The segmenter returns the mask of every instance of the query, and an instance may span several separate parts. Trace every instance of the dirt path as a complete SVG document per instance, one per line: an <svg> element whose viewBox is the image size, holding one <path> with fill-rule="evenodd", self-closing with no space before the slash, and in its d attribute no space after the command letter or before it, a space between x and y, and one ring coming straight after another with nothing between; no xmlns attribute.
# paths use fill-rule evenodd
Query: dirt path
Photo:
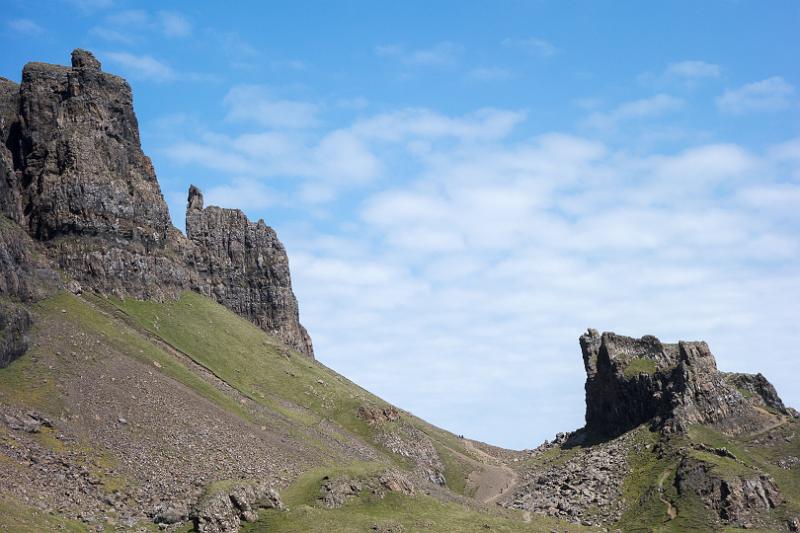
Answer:
<svg viewBox="0 0 800 533"><path fill-rule="evenodd" d="M469 484L476 489L474 496L475 499L484 503L492 503L517 483L517 473L509 467L499 461L494 457L483 451L470 440L465 440L465 446L471 451L484 460L482 469L472 472L469 477Z"/></svg>
<svg viewBox="0 0 800 533"><path fill-rule="evenodd" d="M753 438L759 436L779 427L786 423L786 422L792 418L784 415L775 415L764 409L758 406L754 406L755 409L759 411L776 419L773 423L762 429L755 432L749 434L748 438Z"/></svg>
<svg viewBox="0 0 800 533"><path fill-rule="evenodd" d="M663 472L659 478L658 482L658 486L659 500L667 506L667 513L670 520L675 519L677 515L677 511L670 501L664 496L664 491L663 484L666 479L670 473L669 469Z"/></svg>

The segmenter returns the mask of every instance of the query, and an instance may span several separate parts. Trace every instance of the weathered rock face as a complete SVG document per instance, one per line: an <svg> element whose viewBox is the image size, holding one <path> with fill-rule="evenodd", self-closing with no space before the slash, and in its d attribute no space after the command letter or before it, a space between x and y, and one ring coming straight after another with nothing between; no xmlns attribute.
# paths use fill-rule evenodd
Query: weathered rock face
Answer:
<svg viewBox="0 0 800 533"><path fill-rule="evenodd" d="M31 317L27 310L21 306L0 302L0 368L3 368L26 351L29 345L29 340L27 336L27 332L31 325Z"/></svg>
<svg viewBox="0 0 800 533"><path fill-rule="evenodd" d="M784 499L771 477L763 474L724 476L715 475L708 464L686 458L681 462L676 472L675 484L679 493L692 492L701 498L707 507L717 512L722 520L728 523L743 525L753 521L758 522L763 515L781 504Z"/></svg>
<svg viewBox="0 0 800 533"><path fill-rule="evenodd" d="M741 383L765 404L769 404L782 414L787 413L772 387L763 377L740 375L733 381L717 369L714 357L705 342L680 342L676 344L662 344L656 337L648 336L638 339L589 330L580 340L587 377L586 386L586 428L592 435L615 436L648 421L655 427L679 432L694 424L708 424L730 434L756 430L771 423L773 416L764 410L755 409L752 401L747 399L734 382Z"/></svg>
<svg viewBox="0 0 800 533"><path fill-rule="evenodd" d="M4 78L0 78L0 212L16 222L23 220L23 213L19 178L16 172L12 153L7 146L16 146L19 142L19 118L18 114L19 104L19 85Z"/></svg>
<svg viewBox="0 0 800 533"><path fill-rule="evenodd" d="M319 501L326 508L339 508L345 505L350 500L356 497L363 492L368 492L382 499L389 492L394 492L410 496L414 495L416 491L412 482L402 473L394 469L390 469L378 475L374 475L369 477L355 478L346 475L330 478L326 476L323 480L320 489Z"/></svg>
<svg viewBox="0 0 800 533"><path fill-rule="evenodd" d="M187 237L195 246L195 268L200 278L198 290L252 321L299 351L310 356L314 353L310 338L300 322L297 302L292 289L287 255L274 230L265 224L263 220L253 223L239 210L210 207L204 208L202 193L193 185L189 192L186 220Z"/></svg>
<svg viewBox="0 0 800 533"><path fill-rule="evenodd" d="M18 127L5 141L14 162L16 179L8 188L7 214L27 229L34 238L47 243L47 252L58 267L85 285L100 291L124 296L164 298L188 286L193 273L184 268L181 259L182 240L173 227L150 160L141 151L137 121L133 111L131 89L126 80L100 71L100 63L88 52L76 49L72 55L72 68L31 62L24 67L18 98Z"/></svg>
<svg viewBox="0 0 800 533"><path fill-rule="evenodd" d="M75 50L72 55L72 68L39 63L28 63L23 70L19 101L21 129L17 156L22 166L22 191L26 222L35 238L47 240L63 235L111 236L153 244L165 241L171 225L167 207L160 190L152 164L141 150L137 121L133 111L131 88L124 79L100 71L100 63L87 51Z"/></svg>
<svg viewBox="0 0 800 533"><path fill-rule="evenodd" d="M238 532L242 521L254 521L258 519L257 510L270 508L283 509L283 505L277 493L268 484L256 482L241 481L232 484L224 490L219 490L205 496L198 502L191 514L196 532L213 533Z"/></svg>
<svg viewBox="0 0 800 533"><path fill-rule="evenodd" d="M622 490L625 477L630 471L629 454L634 453L638 455L646 452L643 444L637 443L633 434L629 433L618 438L586 449L586 453L576 454L564 461L545 462L522 473L520 481L501 505L561 518L575 522L595 521L612 522L619 519L625 508ZM531 458L551 453L569 441L571 435L559 434L553 443L547 442L531 452Z"/></svg>
<svg viewBox="0 0 800 533"><path fill-rule="evenodd" d="M3 368L26 351L28 347L27 331L31 325L31 316L22 304L33 302L54 293L62 285L56 272L49 268L47 262L41 255L41 249L22 229L4 216L0 214L0 368Z"/></svg>
<svg viewBox="0 0 800 533"><path fill-rule="evenodd" d="M782 401L773 385L761 374L725 373L726 379L741 392L755 405L761 406L785 414L788 410Z"/></svg>
<svg viewBox="0 0 800 533"><path fill-rule="evenodd" d="M251 224L241 211L202 206L202 195L193 188L187 219L188 240L172 224L151 161L141 150L137 120L133 110L131 88L124 79L100 71L100 63L86 50L74 50L71 68L33 62L24 66L21 85L0 78L0 212L26 230L38 243L50 263L89 290L126 297L166 299L190 289L207 294L303 353L314 357L310 339L299 321L297 302L292 290L286 253L275 232L262 222ZM24 283L4 270L0 284L17 285ZM16 258L17 270L29 264L26 258Z"/></svg>

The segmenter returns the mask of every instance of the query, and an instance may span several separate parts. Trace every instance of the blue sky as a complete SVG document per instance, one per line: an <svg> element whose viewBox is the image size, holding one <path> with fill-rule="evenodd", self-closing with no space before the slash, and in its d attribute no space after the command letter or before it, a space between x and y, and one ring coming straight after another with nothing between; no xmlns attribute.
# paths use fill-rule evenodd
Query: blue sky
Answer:
<svg viewBox="0 0 800 533"><path fill-rule="evenodd" d="M587 326L624 334L708 340L722 370L762 371L791 405L800 406L800 360L796 339L800 290L800 118L800 4L793 1L639 1L275 2L136 2L121 0L3 1L1 75L18 81L23 63L33 60L67 64L72 47L94 50L105 70L125 76L132 84L145 152L152 157L176 226L182 228L187 188L191 182L205 190L207 203L239 208L275 227L288 249L302 319L314 338L318 359L383 397L454 432L512 448L534 447L557 432L582 426L584 378L577 338Z"/></svg>

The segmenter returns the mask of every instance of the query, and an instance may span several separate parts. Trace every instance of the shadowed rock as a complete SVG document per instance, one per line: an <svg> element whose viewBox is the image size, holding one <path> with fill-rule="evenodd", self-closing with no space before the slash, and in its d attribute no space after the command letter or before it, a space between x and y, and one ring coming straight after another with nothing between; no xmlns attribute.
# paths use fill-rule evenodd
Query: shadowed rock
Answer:
<svg viewBox="0 0 800 533"><path fill-rule="evenodd" d="M590 435L611 437L617 435L648 421L652 426L670 431L682 431L694 424L707 424L731 435L760 429L772 423L776 415L788 414L774 389L763 377L743 374L730 375L719 371L713 355L705 342L680 342L673 344L662 343L655 337L647 336L637 339L608 332L601 334L591 329L579 338L587 376L586 387L586 428Z"/></svg>

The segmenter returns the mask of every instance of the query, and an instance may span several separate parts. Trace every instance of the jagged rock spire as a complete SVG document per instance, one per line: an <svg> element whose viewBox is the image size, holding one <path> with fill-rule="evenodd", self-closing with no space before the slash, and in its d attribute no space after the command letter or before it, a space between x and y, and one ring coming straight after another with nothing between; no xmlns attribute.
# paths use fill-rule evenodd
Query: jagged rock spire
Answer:
<svg viewBox="0 0 800 533"><path fill-rule="evenodd" d="M90 51L78 48L75 48L71 54L71 64L73 68L78 69L96 70L101 71L101 64Z"/></svg>

